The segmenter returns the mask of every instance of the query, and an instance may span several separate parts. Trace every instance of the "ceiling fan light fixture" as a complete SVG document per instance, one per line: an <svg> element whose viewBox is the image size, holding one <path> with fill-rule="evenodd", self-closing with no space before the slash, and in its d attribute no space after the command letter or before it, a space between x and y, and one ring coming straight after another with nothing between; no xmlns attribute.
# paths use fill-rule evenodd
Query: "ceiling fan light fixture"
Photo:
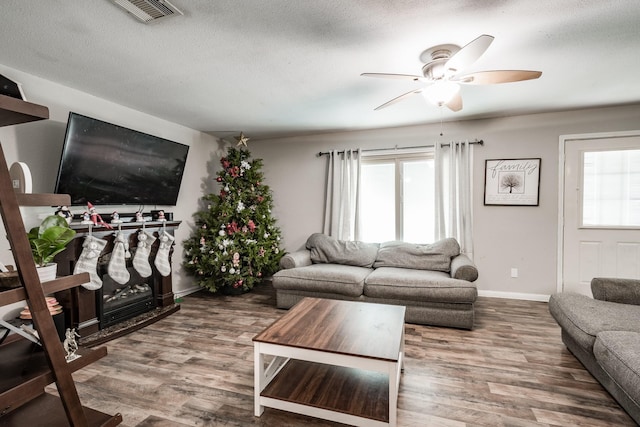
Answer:
<svg viewBox="0 0 640 427"><path fill-rule="evenodd" d="M441 106L446 104L454 98L460 91L460 86L456 83L446 80L439 80L422 91L423 95L427 101L437 106Z"/></svg>

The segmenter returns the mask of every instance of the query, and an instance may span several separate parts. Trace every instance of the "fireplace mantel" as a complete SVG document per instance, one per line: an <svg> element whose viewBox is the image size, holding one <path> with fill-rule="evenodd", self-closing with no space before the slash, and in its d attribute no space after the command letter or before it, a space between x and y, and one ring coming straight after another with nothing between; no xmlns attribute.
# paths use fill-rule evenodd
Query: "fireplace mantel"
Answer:
<svg viewBox="0 0 640 427"><path fill-rule="evenodd" d="M88 290L81 286L72 289L56 293L55 296L64 308L66 326L76 328L83 340L101 330L96 301L99 291ZM82 251L83 238L89 234L89 226L73 222L71 226L77 233L76 237L67 247L64 251L56 256L55 260L58 264L58 275L63 276L71 274ZM151 264L155 299L155 309L164 311L174 305L174 295L172 289L172 275L164 277L158 272L153 264L159 243L157 239L151 250L150 260ZM137 232L143 228L143 224L139 222L125 222L118 225L113 225L113 230L100 226L91 226L91 232L93 236L107 241L107 244L101 255L111 253L116 232L120 231L128 241L130 247L135 248L137 244ZM157 237L164 230L173 235L181 221L149 221L144 223L144 229L149 233Z"/></svg>

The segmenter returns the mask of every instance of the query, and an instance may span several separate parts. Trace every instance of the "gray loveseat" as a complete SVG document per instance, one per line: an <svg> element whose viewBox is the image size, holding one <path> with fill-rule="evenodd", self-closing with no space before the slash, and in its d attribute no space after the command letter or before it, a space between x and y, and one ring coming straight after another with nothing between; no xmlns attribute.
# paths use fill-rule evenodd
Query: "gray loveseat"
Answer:
<svg viewBox="0 0 640 427"><path fill-rule="evenodd" d="M447 239L428 245L420 245L397 242L389 242L378 244L339 240L317 233L310 236L306 243L305 249L285 255L280 262L281 269L273 277L273 285L275 289L279 308L289 308L305 297L314 297L402 305L407 306L405 321L411 323L471 329L474 323L474 306L477 296L477 290L474 282L478 276L477 268L467 256L460 253L459 243L454 239Z"/></svg>
<svg viewBox="0 0 640 427"><path fill-rule="evenodd" d="M561 293L552 295L549 302L549 310L560 326L562 339L567 347L586 368L618 402L639 425L640 423L640 280L604 278L594 278L591 283L593 298L573 293Z"/></svg>

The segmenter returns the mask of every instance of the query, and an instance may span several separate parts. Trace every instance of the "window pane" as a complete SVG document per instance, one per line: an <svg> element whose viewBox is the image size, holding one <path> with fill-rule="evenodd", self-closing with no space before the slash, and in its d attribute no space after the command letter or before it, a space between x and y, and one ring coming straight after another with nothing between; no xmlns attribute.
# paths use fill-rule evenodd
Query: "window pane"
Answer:
<svg viewBox="0 0 640 427"><path fill-rule="evenodd" d="M583 160L583 189L582 224L588 226L640 226L640 150L619 150L611 151L584 152Z"/></svg>
<svg viewBox="0 0 640 427"><path fill-rule="evenodd" d="M432 243L434 240L434 223L435 219L434 204L434 164L433 160L424 160L403 163L403 240L407 242L418 243Z"/></svg>
<svg viewBox="0 0 640 427"><path fill-rule="evenodd" d="M386 241L395 240L395 168L394 163L363 163L361 167L361 185L360 214L361 220L360 239L366 242L380 243Z"/></svg>

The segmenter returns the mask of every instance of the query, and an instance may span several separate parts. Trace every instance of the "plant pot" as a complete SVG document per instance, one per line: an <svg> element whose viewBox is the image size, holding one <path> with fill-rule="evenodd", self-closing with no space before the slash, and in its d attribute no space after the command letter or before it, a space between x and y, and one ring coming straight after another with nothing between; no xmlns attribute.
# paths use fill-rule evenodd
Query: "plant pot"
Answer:
<svg viewBox="0 0 640 427"><path fill-rule="evenodd" d="M57 269L57 263L50 263L42 267L37 267L37 272L41 283L52 280L56 279Z"/></svg>

